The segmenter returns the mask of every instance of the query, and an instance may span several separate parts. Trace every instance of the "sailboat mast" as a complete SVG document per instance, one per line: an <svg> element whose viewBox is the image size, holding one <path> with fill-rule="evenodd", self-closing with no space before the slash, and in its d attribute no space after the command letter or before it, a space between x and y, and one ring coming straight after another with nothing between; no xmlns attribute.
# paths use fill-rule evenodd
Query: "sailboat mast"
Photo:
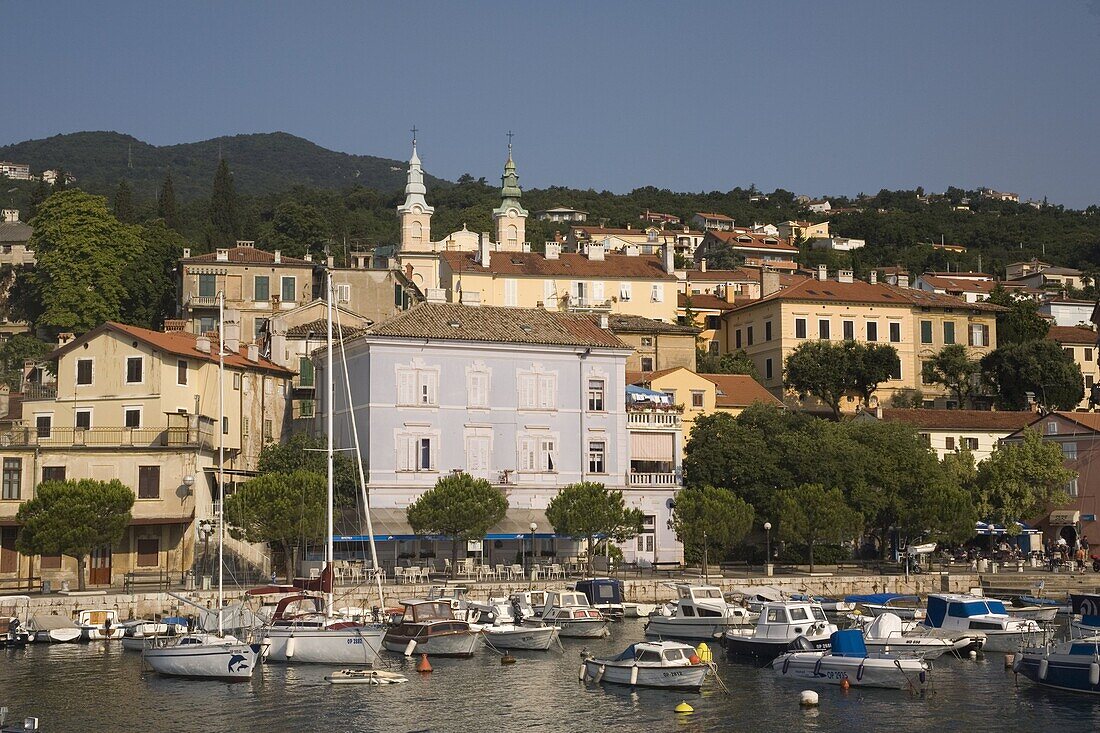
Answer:
<svg viewBox="0 0 1100 733"><path fill-rule="evenodd" d="M219 294L218 367L218 422L217 429L219 437L218 446L218 610L218 636L224 636L223 608L224 604L224 488L224 417L224 290Z"/></svg>
<svg viewBox="0 0 1100 733"><path fill-rule="evenodd" d="M334 569L334 409L333 336L333 307L332 270L326 266L327 349L326 356L326 395L325 399L326 411L327 455L327 530L326 569L329 579L326 607L326 618L332 618Z"/></svg>

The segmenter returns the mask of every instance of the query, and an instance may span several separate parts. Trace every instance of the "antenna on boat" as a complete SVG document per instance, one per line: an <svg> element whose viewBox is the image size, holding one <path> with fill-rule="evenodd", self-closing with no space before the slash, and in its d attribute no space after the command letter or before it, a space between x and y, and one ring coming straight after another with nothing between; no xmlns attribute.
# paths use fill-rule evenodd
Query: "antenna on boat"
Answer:
<svg viewBox="0 0 1100 733"><path fill-rule="evenodd" d="M224 290L218 293L219 320L218 341L218 405L219 419L217 429L219 435L218 450L218 530L219 534L218 545L218 637L224 636L223 608L224 604L224 498L224 443L225 433L224 424L225 420L224 409L224 305L225 297Z"/></svg>
<svg viewBox="0 0 1100 733"><path fill-rule="evenodd" d="M333 294L332 271L326 256L326 303L327 319L326 388L325 404L326 408L327 456L327 528L326 567L322 577L322 589L326 591L326 602L325 615L327 620L332 618L334 571L334 447L333 439L334 423L333 328ZM328 583L326 590L324 579L327 573Z"/></svg>

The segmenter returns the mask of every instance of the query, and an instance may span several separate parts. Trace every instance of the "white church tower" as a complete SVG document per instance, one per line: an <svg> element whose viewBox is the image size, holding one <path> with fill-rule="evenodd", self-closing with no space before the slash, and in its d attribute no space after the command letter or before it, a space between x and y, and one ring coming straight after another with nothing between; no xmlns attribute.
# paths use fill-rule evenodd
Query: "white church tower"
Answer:
<svg viewBox="0 0 1100 733"><path fill-rule="evenodd" d="M416 148L415 127L414 130L412 155L409 161L409 168L405 190L406 199L397 209L401 226L401 250L405 252L432 251L430 222L435 209L428 205L425 199L426 188L424 184L424 175Z"/></svg>
<svg viewBox="0 0 1100 733"><path fill-rule="evenodd" d="M506 251L521 251L525 240L525 222L529 212L523 208L520 199L522 194L518 181L515 164L512 157L512 146L511 141L512 133L508 133L509 138L507 159L502 177L502 204L492 212L496 228L495 232L497 248Z"/></svg>

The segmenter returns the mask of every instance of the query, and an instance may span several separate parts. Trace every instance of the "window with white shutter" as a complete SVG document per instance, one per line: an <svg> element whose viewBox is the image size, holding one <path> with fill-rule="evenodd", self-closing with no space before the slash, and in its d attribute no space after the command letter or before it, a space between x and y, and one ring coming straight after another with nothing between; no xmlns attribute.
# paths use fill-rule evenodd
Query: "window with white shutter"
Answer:
<svg viewBox="0 0 1100 733"><path fill-rule="evenodd" d="M468 374L468 408L489 408L489 376L488 372L482 371L470 371Z"/></svg>
<svg viewBox="0 0 1100 733"><path fill-rule="evenodd" d="M414 366L407 366L397 369L397 405L402 406L438 406L438 397L439 368L421 368Z"/></svg>
<svg viewBox="0 0 1100 733"><path fill-rule="evenodd" d="M601 304L604 300L604 281L596 281L592 283L592 299L595 304Z"/></svg>
<svg viewBox="0 0 1100 733"><path fill-rule="evenodd" d="M538 375L538 409L547 410L552 410L556 408L556 379L554 375Z"/></svg>
<svg viewBox="0 0 1100 733"><path fill-rule="evenodd" d="M489 472L490 446L490 437L483 435L467 435L466 446L467 472L473 476L481 478L488 478Z"/></svg>
<svg viewBox="0 0 1100 733"><path fill-rule="evenodd" d="M412 405L416 404L416 370L398 370L398 397L397 401L398 405Z"/></svg>
<svg viewBox="0 0 1100 733"><path fill-rule="evenodd" d="M631 301L631 283L627 282L620 283L620 300L626 302Z"/></svg>
<svg viewBox="0 0 1100 733"><path fill-rule="evenodd" d="M556 441L552 438L542 438L539 444L539 470L549 472L556 471L557 461Z"/></svg>
<svg viewBox="0 0 1100 733"><path fill-rule="evenodd" d="M651 298L652 302L663 302L663 286L659 284L654 284L651 289Z"/></svg>
<svg viewBox="0 0 1100 733"><path fill-rule="evenodd" d="M421 406L438 405L438 375L434 372L419 370L418 401Z"/></svg>
<svg viewBox="0 0 1100 733"><path fill-rule="evenodd" d="M519 440L517 463L518 470L523 471L536 471L537 461L538 440L532 437L521 437Z"/></svg>
<svg viewBox="0 0 1100 733"><path fill-rule="evenodd" d="M544 290L543 299L544 307L551 307L556 305L556 285L554 280L544 280Z"/></svg>
<svg viewBox="0 0 1100 733"><path fill-rule="evenodd" d="M509 278L504 280L504 305L507 306L513 307L517 305L517 280Z"/></svg>

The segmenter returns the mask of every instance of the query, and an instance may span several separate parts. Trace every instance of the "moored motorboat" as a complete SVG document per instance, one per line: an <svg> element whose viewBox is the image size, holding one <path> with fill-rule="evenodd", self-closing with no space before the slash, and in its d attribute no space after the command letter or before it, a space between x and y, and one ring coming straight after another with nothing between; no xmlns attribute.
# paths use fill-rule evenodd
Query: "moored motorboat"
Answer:
<svg viewBox="0 0 1100 733"><path fill-rule="evenodd" d="M81 630L81 638L86 641L107 640L115 640L123 638L125 630L120 624L117 611L109 609L92 609L79 611L76 623Z"/></svg>
<svg viewBox="0 0 1100 733"><path fill-rule="evenodd" d="M82 635L82 630L75 622L66 617L53 614L37 614L32 616L28 624L28 630L31 634L31 640L37 643L69 643L79 641Z"/></svg>
<svg viewBox="0 0 1100 733"><path fill-rule="evenodd" d="M284 663L351 664L372 664L379 658L384 630L380 625L367 625L355 622L338 615L326 614L324 599L314 594L298 593L280 599L272 616L270 625L264 632L264 639L267 645L264 661Z"/></svg>
<svg viewBox="0 0 1100 733"><path fill-rule="evenodd" d="M549 591L546 595L546 604L538 621L530 619L527 623L536 623L545 627L557 627L562 638L600 638L609 634L608 619L599 611L591 607L586 596L582 593L574 591Z"/></svg>
<svg viewBox="0 0 1100 733"><path fill-rule="evenodd" d="M841 685L846 679L851 687L872 687L922 690L930 681L930 665L925 659L901 658L894 655L868 652L861 631L856 629L835 631L830 641L829 651L811 650L807 642L805 651L793 651L781 655L772 662L773 669L782 677L821 683Z"/></svg>
<svg viewBox="0 0 1100 733"><path fill-rule="evenodd" d="M874 593L872 594L858 594L846 596L845 602L855 605L871 616L876 616L886 613L892 613L904 620L923 618L925 612L919 596L914 595L890 593Z"/></svg>
<svg viewBox="0 0 1100 733"><path fill-rule="evenodd" d="M480 641L479 632L473 630L468 622L453 619L450 604L444 601L407 600L400 602L405 610L400 622L385 632L382 643L386 650L407 654L426 654L433 656L469 657L473 655Z"/></svg>
<svg viewBox="0 0 1100 733"><path fill-rule="evenodd" d="M741 627L728 629L721 639L730 657L749 657L766 663L788 650L792 642L801 637L811 644L813 648L823 649L828 647L831 636L838 628L829 622L823 610L815 604L807 602L780 602L765 603L755 627Z"/></svg>
<svg viewBox="0 0 1100 733"><path fill-rule="evenodd" d="M601 612L604 616L613 621L618 621L623 619L625 615L623 600L623 584L621 580L603 577L595 578L581 579L575 583L575 590L585 594L590 606Z"/></svg>
<svg viewBox="0 0 1100 733"><path fill-rule="evenodd" d="M517 615L517 619L524 621L541 617L543 611L547 604L547 592L539 590L527 590L513 593L508 597Z"/></svg>
<svg viewBox="0 0 1100 733"><path fill-rule="evenodd" d="M700 689L711 666L702 661L693 647L679 642L669 641L647 641L630 645L624 652L614 658L597 658L589 656L584 661L579 675L583 681L645 687L672 689Z"/></svg>
<svg viewBox="0 0 1100 733"><path fill-rule="evenodd" d="M1075 638L1085 638L1100 635L1100 595L1084 594L1070 594L1072 619L1070 625L1071 636Z"/></svg>
<svg viewBox="0 0 1100 733"><path fill-rule="evenodd" d="M1022 650L1013 660L1013 671L1039 685L1068 691L1100 695L1100 636L1084 639L1075 639L1054 645L1045 645Z"/></svg>
<svg viewBox="0 0 1100 733"><path fill-rule="evenodd" d="M741 606L726 601L718 586L704 585L676 584L677 599L668 616L661 609L649 615L645 630L646 635L664 638L714 641L731 628L751 625L749 612Z"/></svg>
<svg viewBox="0 0 1100 733"><path fill-rule="evenodd" d="M124 622L119 626L124 629L122 645L125 650L134 651L142 651L153 639L161 637L174 637L187 631L186 621L182 619L174 619L170 622L166 620L157 621L145 620L136 620ZM183 621L182 625L177 621Z"/></svg>
<svg viewBox="0 0 1100 733"><path fill-rule="evenodd" d="M959 633L980 632L986 637L983 646L984 651L1003 652L1013 652L1021 647L1046 644L1052 639L1053 631L1042 627L1034 620L1018 618L1010 615L1001 601L980 596L961 594L930 594L928 600L928 609L924 624L934 629L943 629Z"/></svg>
<svg viewBox="0 0 1100 733"><path fill-rule="evenodd" d="M902 619L891 613L886 613L869 620L863 630L865 643L869 651L892 654L896 656L926 659L931 660L949 652L960 653L974 642L971 636L963 636L953 639L937 637L917 630L906 632Z"/></svg>
<svg viewBox="0 0 1100 733"><path fill-rule="evenodd" d="M657 604L653 603L631 602L623 602L624 618L645 618L657 610Z"/></svg>
<svg viewBox="0 0 1100 733"><path fill-rule="evenodd" d="M511 605L502 598L488 604L471 604L471 610L476 611L481 623L471 623L472 628L481 632L486 640L493 648L502 649L547 651L557 639L560 629L555 626L520 625L516 623Z"/></svg>
<svg viewBox="0 0 1100 733"><path fill-rule="evenodd" d="M20 619L12 616L0 616L0 648L7 648L23 646L28 643L31 634L24 628Z"/></svg>

